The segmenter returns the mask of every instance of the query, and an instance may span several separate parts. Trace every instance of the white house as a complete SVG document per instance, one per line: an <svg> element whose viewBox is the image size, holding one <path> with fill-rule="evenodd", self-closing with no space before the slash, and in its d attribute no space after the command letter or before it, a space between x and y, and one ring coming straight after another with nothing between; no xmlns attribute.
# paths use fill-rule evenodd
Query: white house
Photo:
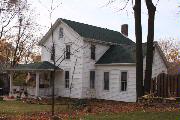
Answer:
<svg viewBox="0 0 180 120"><path fill-rule="evenodd" d="M61 69L56 72L55 81L55 94L56 96L76 98L93 98L110 100L132 102L136 102L136 75L135 52L135 43L127 37L128 31L128 25L122 25L121 33L119 32L86 24L59 18L53 25L51 29L45 35L39 43L42 48L42 61L47 61L52 63L52 47L54 41L55 47L55 55L56 65ZM165 72L166 74L168 65L166 60L160 48L156 42L154 45L153 72L153 77L157 76L160 72ZM38 89L39 84L44 84L44 79L48 77L47 72L43 72L42 76L46 77L41 77L42 71L38 72L38 77L36 77L36 90L35 95L44 95L51 94L50 92L42 93L39 87ZM143 44L144 53L147 45ZM146 57L144 55L144 67ZM51 39L53 34L53 40Z"/></svg>

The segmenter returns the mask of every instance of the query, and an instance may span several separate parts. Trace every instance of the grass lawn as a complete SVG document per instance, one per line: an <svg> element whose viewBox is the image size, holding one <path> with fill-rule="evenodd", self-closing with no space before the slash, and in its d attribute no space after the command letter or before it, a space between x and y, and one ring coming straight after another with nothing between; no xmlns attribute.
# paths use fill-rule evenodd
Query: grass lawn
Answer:
<svg viewBox="0 0 180 120"><path fill-rule="evenodd" d="M180 120L180 112L145 112L138 110L140 111L126 113L124 112L120 112L116 114L114 112L113 114L109 113L106 114L102 112L102 113L91 114L91 113L87 115L88 114L83 114L80 116L82 119L83 120ZM24 103L21 101L0 101L0 117L6 115L4 116L14 117L23 115L30 116L34 115L34 117L38 116L38 114L34 114L34 113L48 112L48 114L51 110L51 105L47 105L33 104ZM68 113L67 105L55 105L55 111L58 112ZM49 119L50 115L49 113L47 117L46 115L44 120ZM80 119L77 114L75 116L77 120ZM29 120L29 118L27 119L23 119L22 117L22 120ZM71 112L76 112L72 110ZM81 110L80 113L82 112ZM15 120L14 118L12 119ZM34 118L33 120L35 120Z"/></svg>
<svg viewBox="0 0 180 120"><path fill-rule="evenodd" d="M46 105L32 104L24 103L21 101L0 101L0 115L6 114L7 115L13 115L26 114L30 113L45 112L50 112L51 110L51 105ZM59 111L58 112L62 111L67 110L67 106L65 105L56 105L55 107L55 111Z"/></svg>
<svg viewBox="0 0 180 120"><path fill-rule="evenodd" d="M95 115L91 115L85 116L85 118L83 119L88 120L180 120L180 113L170 112L130 112L132 113L127 113L111 114L107 114Z"/></svg>

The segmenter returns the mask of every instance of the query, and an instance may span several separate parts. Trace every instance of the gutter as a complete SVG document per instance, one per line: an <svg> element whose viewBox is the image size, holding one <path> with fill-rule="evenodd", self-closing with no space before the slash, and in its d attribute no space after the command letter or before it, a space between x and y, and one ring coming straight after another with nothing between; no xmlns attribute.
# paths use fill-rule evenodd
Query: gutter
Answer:
<svg viewBox="0 0 180 120"><path fill-rule="evenodd" d="M95 66L136 66L136 63L110 63L108 64L95 64Z"/></svg>

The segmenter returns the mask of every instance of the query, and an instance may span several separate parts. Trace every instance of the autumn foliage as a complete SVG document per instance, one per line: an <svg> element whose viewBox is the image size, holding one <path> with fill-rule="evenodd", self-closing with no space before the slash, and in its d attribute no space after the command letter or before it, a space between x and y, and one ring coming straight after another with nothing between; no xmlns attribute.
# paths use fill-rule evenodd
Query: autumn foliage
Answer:
<svg viewBox="0 0 180 120"><path fill-rule="evenodd" d="M159 44L161 48L164 53L166 58L169 63L169 68L168 73L171 74L175 74L180 73L179 69L180 71L180 43L178 43L175 39L169 38L171 39L161 40L160 39Z"/></svg>

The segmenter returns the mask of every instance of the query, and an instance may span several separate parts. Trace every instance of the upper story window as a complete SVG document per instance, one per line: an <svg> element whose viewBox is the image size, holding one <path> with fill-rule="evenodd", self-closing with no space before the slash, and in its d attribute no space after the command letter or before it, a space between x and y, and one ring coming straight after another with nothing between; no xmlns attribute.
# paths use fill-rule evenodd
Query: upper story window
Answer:
<svg viewBox="0 0 180 120"><path fill-rule="evenodd" d="M59 30L59 38L63 38L63 28L60 27Z"/></svg>
<svg viewBox="0 0 180 120"><path fill-rule="evenodd" d="M121 72L121 91L126 91L127 89L127 72Z"/></svg>
<svg viewBox="0 0 180 120"><path fill-rule="evenodd" d="M70 59L70 45L66 45L65 57L66 59Z"/></svg>
<svg viewBox="0 0 180 120"><path fill-rule="evenodd" d="M90 89L94 89L95 87L95 71L90 71Z"/></svg>
<svg viewBox="0 0 180 120"><path fill-rule="evenodd" d="M50 60L54 60L55 55L53 54L55 54L55 50L53 49L53 45L51 48L51 53Z"/></svg>
<svg viewBox="0 0 180 120"><path fill-rule="evenodd" d="M95 60L95 45L91 45L91 59Z"/></svg>
<svg viewBox="0 0 180 120"><path fill-rule="evenodd" d="M104 90L109 90L109 72L104 72Z"/></svg>

